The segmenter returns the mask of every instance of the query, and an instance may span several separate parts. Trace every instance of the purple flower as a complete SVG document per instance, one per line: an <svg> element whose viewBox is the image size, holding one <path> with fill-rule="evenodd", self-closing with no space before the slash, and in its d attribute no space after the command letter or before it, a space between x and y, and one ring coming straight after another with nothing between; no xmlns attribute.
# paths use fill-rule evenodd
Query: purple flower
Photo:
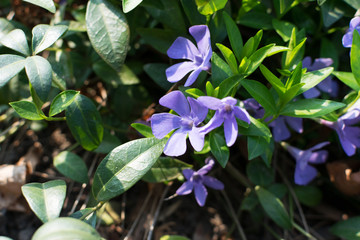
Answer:
<svg viewBox="0 0 360 240"><path fill-rule="evenodd" d="M353 39L353 31L356 30L360 33L360 17L354 17L350 22L349 28L345 34L342 39L342 42L343 46L347 48L351 48Z"/></svg>
<svg viewBox="0 0 360 240"><path fill-rule="evenodd" d="M218 190L222 190L224 188L224 184L218 180L210 176L205 176L213 167L215 163L213 159L209 158L205 161L206 164L200 170L196 171L189 169L184 169L183 174L187 181L183 183L180 187L176 192L179 195L185 195L190 194L194 190L195 197L197 202L200 206L204 206L206 199L208 193L205 186Z"/></svg>
<svg viewBox="0 0 360 240"><path fill-rule="evenodd" d="M243 109L235 105L237 102L237 100L231 97L227 97L220 100L216 98L208 96L200 96L197 100L209 109L216 110L215 114L212 118L206 125L201 128L201 133L206 134L216 128L220 126L224 123L224 127L225 139L228 147L232 146L235 142L238 135L238 127L236 119L237 118L246 122L250 125L250 116L245 109Z"/></svg>
<svg viewBox="0 0 360 240"><path fill-rule="evenodd" d="M186 87L192 85L202 70L208 71L211 67L210 60L212 55L212 51L210 37L210 33L208 27L205 25L196 25L189 28L189 31L196 41L197 47L189 40L183 37L178 37L170 47L167 52L169 57L175 59L184 59L191 60L176 64L166 69L166 75L169 82L176 82L181 80L187 73L192 72L189 76L187 80L184 85Z"/></svg>
<svg viewBox="0 0 360 240"><path fill-rule="evenodd" d="M268 125L272 127L272 131L273 137L276 142L282 141L288 139L291 135L291 134L287 126L288 126L298 133L302 133L303 131L302 122L302 118L291 117L287 116L280 116Z"/></svg>
<svg viewBox="0 0 360 240"><path fill-rule="evenodd" d="M336 97L338 93L338 85L336 81L335 81L329 76L319 83L316 87L312 88L305 92L303 94L305 98L314 98L319 96L320 95L320 91L327 93L332 97ZM303 60L303 68L307 68L308 71L313 71L328 67L333 64L333 60L330 58L319 58L315 59L313 63L311 57L305 57Z"/></svg>
<svg viewBox="0 0 360 240"><path fill-rule="evenodd" d="M290 154L295 158L296 162L295 174L294 178L296 184L301 185L306 185L315 178L317 174L317 170L312 166L308 163L317 164L324 163L328 156L328 152L325 150L316 151L329 144L329 142L323 142L318 144L313 147L306 150L302 150L289 145L285 143L283 144Z"/></svg>
<svg viewBox="0 0 360 240"><path fill-rule="evenodd" d="M244 108L247 110L250 115L257 119L261 118L264 116L265 112L264 108L253 98L250 98L243 101Z"/></svg>
<svg viewBox="0 0 360 240"><path fill-rule="evenodd" d="M196 151L201 151L204 145L204 135L200 133L197 127L206 117L208 109L196 100L190 97L186 99L182 92L178 91L174 91L162 97L159 101L161 105L174 110L180 116L168 113L164 113L154 114L151 118L151 126L154 136L160 140L173 130L177 129L170 137L164 149L164 153L169 156L178 156L184 154L186 151L186 137L189 135L190 142Z"/></svg>
<svg viewBox="0 0 360 240"><path fill-rule="evenodd" d="M333 129L337 132L341 144L346 154L350 156L354 155L357 147L360 147L360 128L351 126L360 122L360 101L357 101L348 111L347 113L340 117L338 119L336 122L331 122L326 120L320 119L320 123Z"/></svg>

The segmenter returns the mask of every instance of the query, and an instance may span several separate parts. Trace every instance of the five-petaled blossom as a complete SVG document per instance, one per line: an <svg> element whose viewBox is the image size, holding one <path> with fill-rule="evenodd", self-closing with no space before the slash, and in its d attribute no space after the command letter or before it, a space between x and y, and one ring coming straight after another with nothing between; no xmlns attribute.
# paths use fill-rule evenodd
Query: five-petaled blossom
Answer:
<svg viewBox="0 0 360 240"><path fill-rule="evenodd" d="M151 118L151 126L154 136L160 140L173 130L177 129L170 137L164 149L164 153L169 156L178 156L184 154L186 151L186 138L188 134L190 141L196 151L201 151L204 145L204 134L199 133L199 129L197 127L206 117L208 109L196 100L190 97L186 98L181 91L174 91L162 97L159 101L161 105L174 110L180 116L168 113L164 113L154 114Z"/></svg>
<svg viewBox="0 0 360 240"><path fill-rule="evenodd" d="M256 119L259 119L263 117L265 113L265 109L253 98L249 98L243 101L243 106L250 115Z"/></svg>
<svg viewBox="0 0 360 240"><path fill-rule="evenodd" d="M206 125L202 127L200 132L204 134L208 133L214 129L220 126L224 123L224 128L225 138L227 146L232 146L235 142L237 138L238 134L238 127L236 119L237 118L250 124L250 116L246 110L239 107L240 106L235 106L238 101L234 98L230 97L226 97L221 100L213 97L207 96L200 96L197 100L201 103L208 108L216 111L212 118Z"/></svg>
<svg viewBox="0 0 360 240"><path fill-rule="evenodd" d="M342 39L342 43L344 47L349 48L351 48L353 39L353 34L354 30L357 30L360 34L360 17L355 17L350 21L349 28L345 34Z"/></svg>
<svg viewBox="0 0 360 240"><path fill-rule="evenodd" d="M283 142L282 144L287 150L295 159L296 161L295 174L294 179L296 184L301 185L307 185L311 181L317 176L317 170L312 166L308 163L315 164L320 164L325 162L328 156L328 152L325 150L319 150L330 143L328 142L323 142L316 145L306 150L302 150L295 147L289 145Z"/></svg>
<svg viewBox="0 0 360 240"><path fill-rule="evenodd" d="M338 87L339 89L337 82L334 80L329 76L322 81L315 87L310 89L303 93L304 97L307 98L314 98L319 96L320 95L320 91L327 93L332 97L336 97L338 93ZM333 60L330 58L316 58L313 63L311 57L305 57L303 60L303 68L307 68L308 72L317 70L328 67L333 64Z"/></svg>
<svg viewBox="0 0 360 240"><path fill-rule="evenodd" d="M268 125L272 127L272 131L273 137L276 142L282 141L288 139L291 135L290 130L289 132L288 126L290 127L295 131L299 133L303 132L302 122L302 118L299 118L287 116L280 116Z"/></svg>
<svg viewBox="0 0 360 240"><path fill-rule="evenodd" d="M320 123L335 130L337 133L341 144L346 154L350 156L354 155L357 147L360 147L360 127L351 126L360 122L360 100L358 100L343 116L339 117L337 121L331 122L326 120L320 119Z"/></svg>
<svg viewBox="0 0 360 240"><path fill-rule="evenodd" d="M170 47L167 52L169 57L175 59L186 59L191 61L180 62L166 69L166 74L168 82L176 82L181 80L187 73L192 72L189 76L184 85L186 87L191 85L194 83L201 71L208 71L211 67L210 60L212 55L212 51L210 37L210 33L208 27L205 25L196 25L189 28L189 31L196 41L197 47L189 40L183 37L178 37Z"/></svg>
<svg viewBox="0 0 360 240"><path fill-rule="evenodd" d="M209 158L205 161L206 164L200 170L196 171L189 169L184 169L183 174L187 180L180 187L176 192L179 195L185 195L189 194L194 190L195 197L197 202L200 206L204 206L206 199L208 193L205 186L218 190L224 189L224 184L218 180L213 177L209 176L205 176L213 167L215 163L213 159Z"/></svg>

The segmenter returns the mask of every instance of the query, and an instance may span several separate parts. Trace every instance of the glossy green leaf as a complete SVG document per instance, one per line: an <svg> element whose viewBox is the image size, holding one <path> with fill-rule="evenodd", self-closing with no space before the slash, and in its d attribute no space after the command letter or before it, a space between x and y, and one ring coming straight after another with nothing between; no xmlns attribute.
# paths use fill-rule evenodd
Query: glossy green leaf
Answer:
<svg viewBox="0 0 360 240"><path fill-rule="evenodd" d="M328 114L340 108L345 106L345 104L343 103L328 100L316 99L301 99L294 102L291 102L287 104L281 112L280 114L283 115L295 117L308 118L313 118L320 117L324 115Z"/></svg>
<svg viewBox="0 0 360 240"><path fill-rule="evenodd" d="M25 67L26 73L28 77L31 84L39 98L44 102L46 101L51 88L52 80L52 69L50 64L45 58L38 56L34 56L26 58Z"/></svg>
<svg viewBox="0 0 360 240"><path fill-rule="evenodd" d="M47 222L59 217L64 201L66 194L66 185L65 181L61 180L53 180L43 183L32 183L26 184L21 187L22 192L29 205L32 210L43 223Z"/></svg>
<svg viewBox="0 0 360 240"><path fill-rule="evenodd" d="M285 42L289 41L291 36L292 30L292 29L296 26L289 22L283 21L282 21L275 19L273 19L272 22L272 24L275 30L280 36L283 40Z"/></svg>
<svg viewBox="0 0 360 240"><path fill-rule="evenodd" d="M161 155L167 141L166 138L160 140L155 138L147 138L130 141L116 148L105 157L96 170L92 187L92 191L93 195L97 201L105 201L117 196L128 190L131 187L147 173Z"/></svg>
<svg viewBox="0 0 360 240"><path fill-rule="evenodd" d="M178 36L177 33L172 30L168 29L145 28L139 28L135 30L138 32L145 42L149 44L157 50L162 53L166 55L167 51L171 45Z"/></svg>
<svg viewBox="0 0 360 240"><path fill-rule="evenodd" d="M196 3L198 7L198 11L202 14L205 15L209 15L215 13L215 12L224 8L228 0L195 0Z"/></svg>
<svg viewBox="0 0 360 240"><path fill-rule="evenodd" d="M12 239L7 237L1 236L0 235L0 240L14 240Z"/></svg>
<svg viewBox="0 0 360 240"><path fill-rule="evenodd" d="M78 94L73 101L67 108L66 112L66 122L70 129L72 134L78 143L80 143L83 148L89 151L96 149L100 144L102 140L103 136L103 127L101 117L93 102L88 98L84 95Z"/></svg>
<svg viewBox="0 0 360 240"><path fill-rule="evenodd" d="M107 154L113 150L115 148L122 144L122 142L114 135L109 132L109 130L105 129L104 128L103 138L100 145L94 150L93 151L97 153L100 153Z"/></svg>
<svg viewBox="0 0 360 240"><path fill-rule="evenodd" d="M210 144L211 152L223 168L225 168L226 165L229 159L229 154L230 156L229 149L226 144L225 140L223 136L217 133L211 133L210 136Z"/></svg>
<svg viewBox="0 0 360 240"><path fill-rule="evenodd" d="M135 129L141 134L145 137L148 138L154 137L154 135L153 135L151 127L140 123L132 123L131 126L132 127Z"/></svg>
<svg viewBox="0 0 360 240"><path fill-rule="evenodd" d="M223 14L223 16L225 23L227 31L228 37L230 41L231 46L238 61L242 60L241 59L241 54L243 47L243 41L239 30L236 24L232 18L230 17L228 13L224 11Z"/></svg>
<svg viewBox="0 0 360 240"><path fill-rule="evenodd" d="M3 54L1 55L0 56L0 87L2 87L11 79L23 69L25 65L25 58L24 58L20 56L8 54Z"/></svg>
<svg viewBox="0 0 360 240"><path fill-rule="evenodd" d="M157 85L160 86L163 90L168 91L171 87L174 84L168 81L167 82L166 71L165 73L166 69L170 66L168 64L156 63L150 63L144 65L144 70Z"/></svg>
<svg viewBox="0 0 360 240"><path fill-rule="evenodd" d="M256 186L255 190L261 205L269 217L277 224L281 227L285 229L291 229L292 227L292 223L290 218L283 204L275 195L263 188L259 186Z"/></svg>
<svg viewBox="0 0 360 240"><path fill-rule="evenodd" d="M246 167L246 171L247 175L253 184L257 185L261 185L259 186L265 187L271 185L275 178L273 170L267 166L265 164L262 160L258 159L254 159L248 163Z"/></svg>
<svg viewBox="0 0 360 240"><path fill-rule="evenodd" d="M68 217L61 217L47 223L41 226L35 233L32 238L32 240L52 240L65 239L88 240L98 240L102 239L101 237L93 227L86 223L80 220L74 218Z"/></svg>
<svg viewBox="0 0 360 240"><path fill-rule="evenodd" d="M204 15L200 14L197 8L196 4L194 0L180 0L181 3L184 11L189 21L191 26L195 25L206 24L206 18Z"/></svg>
<svg viewBox="0 0 360 240"><path fill-rule="evenodd" d="M160 157L147 173L143 176L142 180L149 182L167 182L173 180L177 178L182 175L182 170L187 169L192 167L192 165L190 165L179 160L171 157Z"/></svg>
<svg viewBox="0 0 360 240"><path fill-rule="evenodd" d="M49 114L50 117L55 115L63 111L72 103L76 96L80 93L79 91L71 90L67 90L60 93L55 97L51 103L50 107Z"/></svg>
<svg viewBox="0 0 360 240"><path fill-rule="evenodd" d="M52 26L43 24L39 24L34 27L32 31L32 49L34 54L37 54L49 47L53 45L60 37L64 35L68 28L67 26L63 25L58 25Z"/></svg>
<svg viewBox="0 0 360 240"><path fill-rule="evenodd" d="M265 153L266 150L268 145L269 144L268 139L265 138L260 136L248 136L247 140L248 158L250 160L251 160Z"/></svg>
<svg viewBox="0 0 360 240"><path fill-rule="evenodd" d="M130 12L132 10L138 6L143 0L122 0L122 4L123 12L126 13Z"/></svg>
<svg viewBox="0 0 360 240"><path fill-rule="evenodd" d="M204 92L197 88L189 88L191 89L187 89L184 91L192 97L195 98L197 98L201 96L206 96L206 94ZM178 88L181 90L182 90L182 88Z"/></svg>
<svg viewBox="0 0 360 240"><path fill-rule="evenodd" d="M233 75L232 74L231 68L229 66L225 61L214 52L213 53L211 59L211 69L212 73L211 77L211 81L215 87L219 86L223 80L228 78Z"/></svg>
<svg viewBox="0 0 360 240"><path fill-rule="evenodd" d="M80 183L86 183L89 181L88 174L88 170L86 165L84 161L77 155L71 152L67 151L64 151L60 153L55 157L54 158L53 163L56 169L65 176L68 177L73 180Z"/></svg>
<svg viewBox="0 0 360 240"><path fill-rule="evenodd" d="M16 29L6 34L8 35L3 36L0 41L3 45L20 53L21 53L26 56L30 55L30 51L29 47L24 31L23 31L20 29Z"/></svg>
<svg viewBox="0 0 360 240"><path fill-rule="evenodd" d="M28 2L41 7L51 12L51 13L55 13L56 9L55 5L53 1L54 0L24 0L22 1Z"/></svg>
<svg viewBox="0 0 360 240"><path fill-rule="evenodd" d="M250 116L250 119L251 123L247 128L243 127L240 125L238 130L239 132L239 134L247 136L260 136L264 137L269 138L272 136L270 131L268 127L263 123L261 121Z"/></svg>
<svg viewBox="0 0 360 240"><path fill-rule="evenodd" d="M327 67L329 68L325 68L318 70L314 71L305 73L301 78L300 82L305 84L300 88L300 89L297 94L298 95L314 87L323 80L327 77L333 72L333 68L331 67Z"/></svg>
<svg viewBox="0 0 360 240"><path fill-rule="evenodd" d="M97 215L95 210L93 209L95 208L87 208L80 210L76 212L75 212L68 217L70 217L78 219L80 219L84 222L87 223L94 228L96 228L97 220Z"/></svg>
<svg viewBox="0 0 360 240"><path fill-rule="evenodd" d="M267 56L268 54L271 50L274 45L275 44L270 44L268 45L263 47L259 49L250 56L247 61L249 62L245 71L245 75L249 75L255 71Z"/></svg>
<svg viewBox="0 0 360 240"><path fill-rule="evenodd" d="M18 114L23 118L30 120L42 120L43 118L38 112L36 106L33 102L25 101L16 101L18 102L13 102L9 103L11 106L16 112Z"/></svg>
<svg viewBox="0 0 360 240"><path fill-rule="evenodd" d="M160 240L190 240L189 238L181 236L175 235L165 235L161 237Z"/></svg>
<svg viewBox="0 0 360 240"><path fill-rule="evenodd" d="M14 23L13 21L10 21L5 18L0 18L0 39L13 30L17 28ZM0 46L2 46L1 44L1 40L0 42Z"/></svg>
<svg viewBox="0 0 360 240"><path fill-rule="evenodd" d="M330 228L330 231L335 235L341 238L348 240L359 240L360 238L360 227L359 229L360 223L360 217L353 217L343 221L341 221L337 223Z"/></svg>
<svg viewBox="0 0 360 240"><path fill-rule="evenodd" d="M262 9L255 7L255 8L245 14L239 19L238 23L245 26L257 29L261 29L266 30L273 29L272 23L272 19L275 17L271 14L269 14L265 11L262 11Z"/></svg>
<svg viewBox="0 0 360 240"><path fill-rule="evenodd" d="M279 78L278 78L268 69L263 65L260 65L260 69L265 78L267 79L274 89L275 89L279 96L281 96L285 93L286 89L284 85Z"/></svg>
<svg viewBox="0 0 360 240"><path fill-rule="evenodd" d="M220 86L219 84L219 89L218 98L222 99L223 98L229 96L233 89L239 85L244 79L244 76L242 75L236 75L231 77L230 77L221 82Z"/></svg>
<svg viewBox="0 0 360 240"><path fill-rule="evenodd" d="M129 28L125 16L121 10L106 0L90 0L87 5L86 20L87 32L92 45L97 53L111 66L117 71L121 71L121 67L126 57L129 46L129 34L130 36Z"/></svg>
<svg viewBox="0 0 360 240"><path fill-rule="evenodd" d="M350 57L351 67L352 72L355 78L359 85L360 85L360 36L358 32L354 30L353 33L353 39L352 44Z"/></svg>
<svg viewBox="0 0 360 240"><path fill-rule="evenodd" d="M347 72L335 71L331 73L336 76L338 79L351 88L356 91L359 91L360 89L360 85L355 78L352 72Z"/></svg>
<svg viewBox="0 0 360 240"><path fill-rule="evenodd" d="M322 193L320 189L314 186L302 186L298 185L294 187L294 189L295 193L299 201L303 204L310 207L314 207L320 203L322 199Z"/></svg>
<svg viewBox="0 0 360 240"><path fill-rule="evenodd" d="M275 101L272 95L265 85L257 81L253 80L244 79L241 83L244 88L248 91L250 95L256 99L264 108L267 111L271 113L276 113L276 106Z"/></svg>
<svg viewBox="0 0 360 240"><path fill-rule="evenodd" d="M238 70L236 58L234 54L230 49L225 46L221 44L217 43L216 45L219 49L224 57L226 61L230 67L230 68L234 75L238 73Z"/></svg>
<svg viewBox="0 0 360 240"><path fill-rule="evenodd" d="M122 66L120 71L118 72L116 71L105 62L101 60L96 62L93 65L93 69L97 76L99 77L107 83L114 87L118 87L120 85L132 85L137 84L141 81L139 79L133 72L129 67L124 64Z"/></svg>

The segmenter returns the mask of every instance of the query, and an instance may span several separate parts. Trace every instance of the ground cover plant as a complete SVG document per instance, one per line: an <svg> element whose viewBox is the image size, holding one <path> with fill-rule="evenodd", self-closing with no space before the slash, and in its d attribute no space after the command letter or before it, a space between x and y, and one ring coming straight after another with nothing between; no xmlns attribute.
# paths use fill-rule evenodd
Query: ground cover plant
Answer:
<svg viewBox="0 0 360 240"><path fill-rule="evenodd" d="M349 0L132 0L12 0L0 2L0 239L159 239L163 240L210 239L344 239L351 240L360 239L360 164L359 160L360 130L360 2Z"/></svg>

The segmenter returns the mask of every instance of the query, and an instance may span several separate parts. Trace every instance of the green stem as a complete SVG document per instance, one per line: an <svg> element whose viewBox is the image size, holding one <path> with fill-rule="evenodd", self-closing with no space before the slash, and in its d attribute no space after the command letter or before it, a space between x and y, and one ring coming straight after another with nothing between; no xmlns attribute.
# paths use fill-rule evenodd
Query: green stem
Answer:
<svg viewBox="0 0 360 240"><path fill-rule="evenodd" d="M101 208L105 203L106 202L98 202L100 203L96 206L92 208L91 207L91 211L85 214L81 217L80 216L79 220L83 220L91 214Z"/></svg>
<svg viewBox="0 0 360 240"><path fill-rule="evenodd" d="M294 222L293 221L293 225L295 229L296 229L302 234L310 239L315 240L317 239L309 233L304 230L304 229Z"/></svg>

